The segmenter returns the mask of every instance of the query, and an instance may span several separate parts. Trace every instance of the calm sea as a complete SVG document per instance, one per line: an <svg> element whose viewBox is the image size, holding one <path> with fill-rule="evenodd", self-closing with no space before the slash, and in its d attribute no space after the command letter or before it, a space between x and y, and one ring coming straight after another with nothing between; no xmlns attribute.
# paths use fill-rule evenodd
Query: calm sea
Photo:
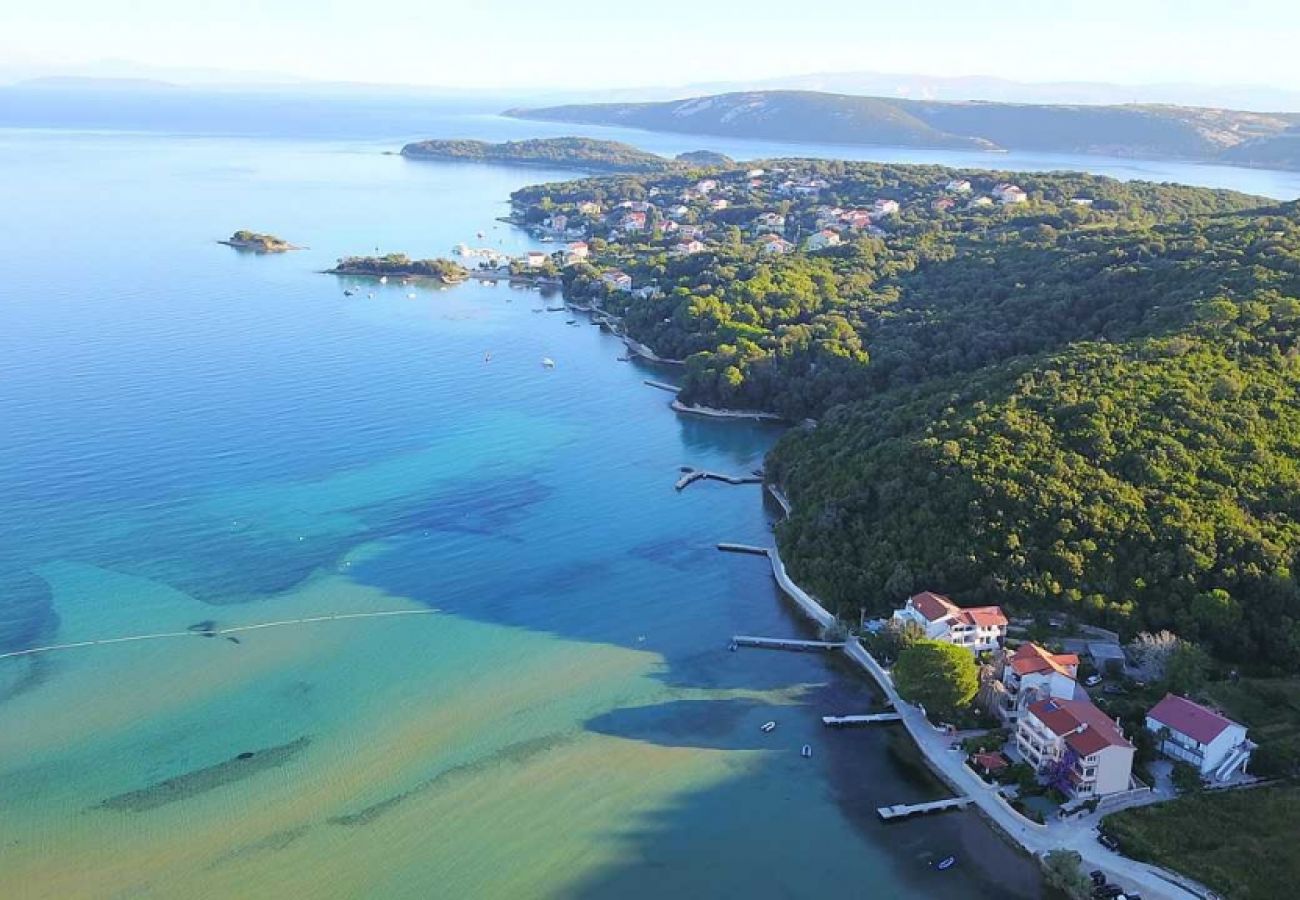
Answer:
<svg viewBox="0 0 1300 900"><path fill-rule="evenodd" d="M726 649L732 633L801 634L760 559L718 554L716 541L768 542L771 518L756 487L702 483L674 492L680 465L748 474L778 434L772 427L679 419L643 380L665 375L617 360L623 348L579 316L549 311L538 293L472 283L449 290L370 284L345 297L341 280L317 273L343 254L387 250L438 256L460 240L522 251L530 240L496 221L511 189L564 173L506 167L415 163L389 155L392 139L0 130L0 202L8 222L0 268L0 650L375 611L436 611L76 648L0 661L0 868L5 897L515 897L810 896L844 891L878 897L1038 897L1035 871L971 813L883 826L876 806L943 795L894 728L830 733L818 717L871 708L874 691L829 658ZM560 130L456 111L431 118L426 135L522 136ZM214 242L240 227L274 232L308 248L281 256L247 256ZM709 146L755 157L793 149L643 135L651 150ZM1292 176L1245 172L1245 189L1294 196ZM952 853L961 864L941 875L928 864Z"/></svg>

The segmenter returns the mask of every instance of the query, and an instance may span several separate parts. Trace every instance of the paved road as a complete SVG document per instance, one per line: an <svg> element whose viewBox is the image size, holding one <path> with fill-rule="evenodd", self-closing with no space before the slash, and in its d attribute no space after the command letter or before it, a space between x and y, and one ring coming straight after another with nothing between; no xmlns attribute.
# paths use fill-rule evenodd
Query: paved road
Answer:
<svg viewBox="0 0 1300 900"><path fill-rule="evenodd" d="M1147 900L1193 900L1211 895L1208 890L1178 876L1107 850L1097 842L1095 828L1097 814L1077 820L1040 825L1029 821L1014 811L997 796L995 791L964 764L962 754L949 750L953 737L935 730L918 707L908 704L899 697L890 677L856 640L845 646L845 652L872 674L902 717L903 722L929 762L952 788L971 797L983 812L1029 852L1040 856L1054 849L1063 848L1077 851L1083 859L1084 871L1100 869L1127 892L1139 893ZM1188 887L1173 883L1172 879L1187 883Z"/></svg>

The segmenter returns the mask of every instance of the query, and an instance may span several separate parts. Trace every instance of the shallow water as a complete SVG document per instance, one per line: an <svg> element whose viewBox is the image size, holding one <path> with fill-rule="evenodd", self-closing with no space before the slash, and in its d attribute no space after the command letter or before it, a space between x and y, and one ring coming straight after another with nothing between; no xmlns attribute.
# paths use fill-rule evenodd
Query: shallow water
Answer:
<svg viewBox="0 0 1300 900"><path fill-rule="evenodd" d="M800 633L760 559L717 554L717 540L768 541L770 522L757 487L705 482L674 492L679 465L749 473L778 434L771 426L680 419L642 379L664 375L616 361L622 346L589 324L570 326L535 293L472 283L447 291L371 285L346 298L336 277L316 273L344 253L396 250L435 255L474 235L517 251L531 242L498 222L510 189L559 174L532 169L409 163L368 143L0 131L0 200L11 223L0 270L0 653L40 645L379 610L437 609L430 615L348 620L83 648L0 660L0 854L6 897L200 896L429 897L814 895L858 882L869 897L1036 897L1036 874L972 814L882 825L875 806L940 795L895 729L828 733L817 718L874 704L872 689L828 658L725 649L731 633ZM310 249L279 256L243 255L214 241L241 227L275 232ZM940 876L927 863L952 852L963 865Z"/></svg>

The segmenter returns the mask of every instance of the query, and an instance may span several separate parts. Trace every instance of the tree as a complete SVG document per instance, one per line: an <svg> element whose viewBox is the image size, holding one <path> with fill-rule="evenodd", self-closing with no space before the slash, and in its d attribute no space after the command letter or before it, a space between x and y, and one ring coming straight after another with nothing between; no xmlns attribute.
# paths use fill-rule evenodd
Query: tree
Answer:
<svg viewBox="0 0 1300 900"><path fill-rule="evenodd" d="M1200 773L1195 767L1188 763L1180 761L1176 761L1173 766L1171 779L1174 785L1180 793L1187 793L1201 790L1203 785Z"/></svg>
<svg viewBox="0 0 1300 900"><path fill-rule="evenodd" d="M978 671L970 651L946 642L921 639L902 650L893 669L893 676L901 697L910 702L920 704L932 715L948 716L970 703L978 691Z"/></svg>
<svg viewBox="0 0 1300 900"><path fill-rule="evenodd" d="M924 628L917 622L910 620L899 620L890 618L877 634L872 649L883 659L889 661L896 660L902 651L925 637Z"/></svg>
<svg viewBox="0 0 1300 900"><path fill-rule="evenodd" d="M1168 656L1165 666L1165 684L1170 691L1182 694L1189 694L1203 686L1210 661L1208 654L1197 645L1189 642L1180 642Z"/></svg>
<svg viewBox="0 0 1300 900"><path fill-rule="evenodd" d="M1044 879L1049 886L1062 892L1073 900L1086 900L1090 895L1091 884L1082 871L1082 856L1073 850L1056 849L1047 853L1042 859Z"/></svg>

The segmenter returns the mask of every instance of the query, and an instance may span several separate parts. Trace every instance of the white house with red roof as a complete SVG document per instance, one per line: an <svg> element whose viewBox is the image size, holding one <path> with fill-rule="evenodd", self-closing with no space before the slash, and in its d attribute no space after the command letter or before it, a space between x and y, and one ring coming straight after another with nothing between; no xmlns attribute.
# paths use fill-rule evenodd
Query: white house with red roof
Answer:
<svg viewBox="0 0 1300 900"><path fill-rule="evenodd" d="M1146 729L1158 737L1160 751L1168 757L1194 765L1203 777L1223 781L1244 770L1256 745L1247 739L1246 727L1227 718L1215 711L1169 692L1163 699L1147 712Z"/></svg>
<svg viewBox="0 0 1300 900"><path fill-rule="evenodd" d="M632 291L632 278L626 273L619 270L611 270L604 273L600 276L602 282L612 289L622 291Z"/></svg>
<svg viewBox="0 0 1300 900"><path fill-rule="evenodd" d="M836 246L842 242L839 234L828 229L824 229L811 235L806 239L805 244L806 249L814 251Z"/></svg>
<svg viewBox="0 0 1300 900"><path fill-rule="evenodd" d="M759 237L758 242L760 252L767 254L781 255L793 251L795 248L793 244L777 235L773 234L769 234Z"/></svg>
<svg viewBox="0 0 1300 900"><path fill-rule="evenodd" d="M1023 189L1016 185L1008 183L1000 183L992 189L991 194L996 200L1004 205L1010 205L1027 202L1028 199L1027 194Z"/></svg>
<svg viewBox="0 0 1300 900"><path fill-rule="evenodd" d="M1083 800L1129 790L1135 750L1114 721L1089 701L1049 698L1030 704L1020 717L1015 738L1020 755L1052 784L1076 799Z"/></svg>
<svg viewBox="0 0 1300 900"><path fill-rule="evenodd" d="M1005 722L1015 722L1029 705L1047 699L1073 699L1077 690L1077 668L1080 660L1076 654L1054 654L1035 643L1026 642L1006 656L997 693L996 711Z"/></svg>
<svg viewBox="0 0 1300 900"><path fill-rule="evenodd" d="M589 245L583 241L577 241L567 245L564 256L566 264L570 264L576 262L587 259L590 253Z"/></svg>
<svg viewBox="0 0 1300 900"><path fill-rule="evenodd" d="M989 606L961 608L946 597L933 592L926 591L910 597L903 608L894 612L892 618L899 622L914 622L922 627L927 638L949 642L976 652L993 649L1000 646L1005 637L1008 621L999 606Z"/></svg>

